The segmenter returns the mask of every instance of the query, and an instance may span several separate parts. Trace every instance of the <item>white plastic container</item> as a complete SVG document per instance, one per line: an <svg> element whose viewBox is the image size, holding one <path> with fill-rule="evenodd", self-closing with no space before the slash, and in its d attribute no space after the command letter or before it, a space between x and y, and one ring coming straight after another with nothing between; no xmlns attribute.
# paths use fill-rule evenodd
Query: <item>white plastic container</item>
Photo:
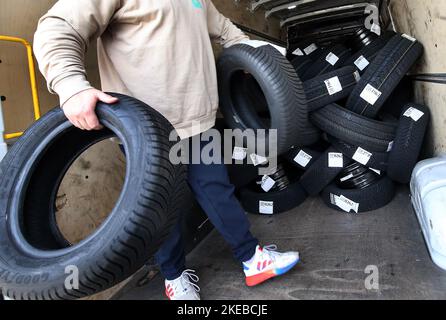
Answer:
<svg viewBox="0 0 446 320"><path fill-rule="evenodd" d="M441 268L446 270L446 154L441 157L425 160L418 163L412 175L411 185L412 203L421 226L432 260Z"/></svg>

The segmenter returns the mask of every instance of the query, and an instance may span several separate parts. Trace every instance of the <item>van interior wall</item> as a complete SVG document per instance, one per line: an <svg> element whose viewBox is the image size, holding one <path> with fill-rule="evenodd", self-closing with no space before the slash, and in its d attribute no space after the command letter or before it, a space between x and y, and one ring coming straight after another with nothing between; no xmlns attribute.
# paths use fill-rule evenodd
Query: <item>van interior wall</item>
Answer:
<svg viewBox="0 0 446 320"><path fill-rule="evenodd" d="M58 211L57 216L59 226L66 238L75 243L93 231L110 211L119 195L124 178L125 168L125 159L116 144L109 141L104 141L86 152L75 162L68 172L59 190L56 206ZM33 113L31 91L29 85L27 58L25 48L21 45L0 41L0 95L6 98L3 104L6 132L10 133L25 130L33 121ZM32 43L33 37L38 21L57 0L1 0L0 21L0 34L23 38ZM248 0L239 1L213 0L218 10L233 21L276 38L280 38L280 30L278 20L264 20L264 13L260 11L253 14L247 11ZM37 71L38 90L43 114L59 104L57 97L48 92L44 78ZM93 85L99 89L100 85L95 46L93 43L86 58L88 78ZM104 299L112 296L120 287L117 287L91 299ZM216 54L221 50L216 46Z"/></svg>
<svg viewBox="0 0 446 320"><path fill-rule="evenodd" d="M442 73L446 72L446 45L443 41L446 37L446 2L435 0L397 0L395 1L390 1L390 10L392 14L397 31L409 34L418 39L424 46L425 51L423 57L418 64L413 72L417 74L423 74ZM425 153L430 156L446 153L446 85L426 82L421 82L417 81L414 85L416 101L430 108L432 115L432 125L428 136L425 141L427 142Z"/></svg>

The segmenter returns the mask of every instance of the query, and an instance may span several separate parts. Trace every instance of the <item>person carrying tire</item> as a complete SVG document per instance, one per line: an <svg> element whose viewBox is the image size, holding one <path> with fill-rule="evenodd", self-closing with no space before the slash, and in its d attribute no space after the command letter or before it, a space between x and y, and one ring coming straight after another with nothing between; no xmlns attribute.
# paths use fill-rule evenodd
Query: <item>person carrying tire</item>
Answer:
<svg viewBox="0 0 446 320"><path fill-rule="evenodd" d="M89 43L98 39L98 57L103 91L116 92L132 96L152 106L172 123L182 140L192 139L193 133L204 133L215 125L218 102L217 76L211 38L226 47L242 42L249 42L249 38L218 12L210 0L77 0L59 0L40 21L34 40L34 50L41 71L47 80L49 90L59 95L61 106L66 116L74 126L82 130L100 130L102 127L94 111L98 102L113 104L119 100L92 87L87 79L84 59ZM231 246L237 260L242 263L248 286L253 286L285 273L295 266L299 260L299 254L295 252L278 253L275 246L261 247L250 231L250 225L244 211L234 196L234 187L230 184L225 164L200 164L189 165L188 182L195 196L217 229ZM179 222L156 256L157 261L165 278L166 294L170 300L200 300L198 278L193 270L186 269L184 247Z"/></svg>

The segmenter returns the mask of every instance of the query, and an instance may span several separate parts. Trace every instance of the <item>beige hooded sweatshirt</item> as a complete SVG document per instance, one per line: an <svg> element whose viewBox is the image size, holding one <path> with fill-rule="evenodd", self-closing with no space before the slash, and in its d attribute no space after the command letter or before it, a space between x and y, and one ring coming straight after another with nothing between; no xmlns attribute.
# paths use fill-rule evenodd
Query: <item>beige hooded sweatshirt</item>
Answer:
<svg viewBox="0 0 446 320"><path fill-rule="evenodd" d="M34 40L34 50L41 71L47 80L50 92L59 94L61 106L74 95L92 87L88 81L84 61L85 54L89 44L98 39L98 57L102 86L102 90L125 94L143 101L164 115L174 126L182 139L205 131L214 126L218 104L218 93L215 60L210 39L214 40L226 47L230 46L248 38L226 18L220 14L210 0L59 0L40 21Z"/></svg>

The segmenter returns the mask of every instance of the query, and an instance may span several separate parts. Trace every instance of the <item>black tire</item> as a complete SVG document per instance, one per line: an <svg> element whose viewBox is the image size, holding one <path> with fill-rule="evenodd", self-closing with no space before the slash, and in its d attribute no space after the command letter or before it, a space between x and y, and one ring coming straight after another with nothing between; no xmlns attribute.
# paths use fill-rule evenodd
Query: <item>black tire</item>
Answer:
<svg viewBox="0 0 446 320"><path fill-rule="evenodd" d="M355 68L351 66L347 66L319 76L310 80L305 81L303 85L306 94L308 107L310 112L315 111L331 103L336 102L344 98L348 97L351 92L357 83L355 72L357 72ZM340 88L333 87L332 80L339 80Z"/></svg>
<svg viewBox="0 0 446 320"><path fill-rule="evenodd" d="M302 148L295 148L291 149L288 153L284 154L283 158L291 164L302 170L306 170L311 167L314 163L322 154L322 153L318 151L307 147Z"/></svg>
<svg viewBox="0 0 446 320"><path fill-rule="evenodd" d="M292 66L294 67L296 72L298 75L299 76L303 75L313 63L313 61L310 57L306 56L301 56L303 57L297 57L292 59L291 62Z"/></svg>
<svg viewBox="0 0 446 320"><path fill-rule="evenodd" d="M320 55L306 71L301 75L301 79L304 81L311 79L323 74L327 73L336 69L343 65L344 61L350 56L351 50L340 44L331 47L327 49L323 49L324 53ZM334 65L333 65L327 61L328 54L332 54L337 55L338 59Z"/></svg>
<svg viewBox="0 0 446 320"><path fill-rule="evenodd" d="M286 153L291 147L310 145L319 139L318 131L309 122L305 95L302 84L291 64L272 46L264 46L257 48L253 48L247 45L239 44L226 49L220 57L217 64L219 79L220 102L221 111L229 127L233 129L277 129L277 154ZM270 118L268 122L256 113L253 109L239 85L239 80L245 76L245 71L249 72L255 79L260 86L268 104ZM268 141L269 137L267 133L265 141Z"/></svg>
<svg viewBox="0 0 446 320"><path fill-rule="evenodd" d="M323 190L322 195L322 199L327 206L338 211L343 211L338 206L333 204L334 200L334 196L343 196L354 202L359 204L358 213L361 213L376 210L385 206L391 202L395 195L395 185L388 177L384 176L375 183L364 189L342 189L338 187L336 183L333 183ZM351 213L355 213L352 209Z"/></svg>
<svg viewBox="0 0 446 320"><path fill-rule="evenodd" d="M377 57L381 50L385 46L389 39L385 37L380 37L375 39L368 45L364 47L360 50L354 54L344 62L343 66L352 66L356 68L356 70L362 74L366 71L368 67L374 60ZM368 62L368 66L365 62L363 66L357 62L361 58Z"/></svg>
<svg viewBox="0 0 446 320"><path fill-rule="evenodd" d="M341 153L336 148L330 147L311 165L303 175L300 180L302 186L310 196L316 196L340 174L345 167L351 163L351 160L341 154L343 161L343 167L329 167L329 155L332 153Z"/></svg>
<svg viewBox="0 0 446 320"><path fill-rule="evenodd" d="M351 94L347 102L346 107L354 112L367 117L374 118L377 116L383 105L398 84L421 55L423 51L423 46L417 41L412 41L400 35L395 35L380 52L373 62L372 62ZM368 87L376 94L370 98L377 98L376 101L371 100L367 101L361 97L362 93L367 91Z"/></svg>
<svg viewBox="0 0 446 320"><path fill-rule="evenodd" d="M404 107L399 123L393 148L390 152L389 158L388 175L393 181L405 184L410 181L411 175L419 157L430 118L430 111L427 107L417 104L410 103ZM413 118L403 115L411 108L413 108L424 113L416 122Z"/></svg>
<svg viewBox="0 0 446 320"><path fill-rule="evenodd" d="M368 161L362 164L370 168L385 172L387 171L389 158L389 152L373 152L369 151L362 147L352 145L338 139L329 136L329 140L332 144L332 145L346 156L352 160L355 156L355 155L360 147L366 151L372 153Z"/></svg>
<svg viewBox="0 0 446 320"><path fill-rule="evenodd" d="M384 152L388 152L390 144L394 141L396 130L396 124L375 120L359 115L335 104L331 104L311 114L311 119L314 124L329 135L353 145L362 146L369 151Z"/></svg>
<svg viewBox="0 0 446 320"><path fill-rule="evenodd" d="M286 212L299 206L307 199L307 195L298 180L284 190L280 191L267 193L259 191L253 187L246 187L240 190L240 200L243 207L247 212L254 214L277 214ZM260 209L262 203L262 207L270 207L273 213L263 213Z"/></svg>
<svg viewBox="0 0 446 320"><path fill-rule="evenodd" d="M169 135L173 127L158 113L140 101L119 94L111 94L119 98L119 102L112 105L98 104L97 113L101 123L107 128L100 131L88 132L76 129L69 123L61 109L57 108L48 113L27 130L23 136L13 146L0 165L0 202L0 285L6 295L16 300L77 299L102 291L115 285L133 274L146 263L169 233L176 221L178 210L182 209L188 190L186 182L186 169L183 165L175 166L169 160L169 152L174 143L169 141ZM74 160L92 144L117 135L124 144L127 157L127 173L124 187L115 207L101 227L80 243L72 246L63 238L58 230L54 230L55 198L63 177ZM79 271L79 289L68 290L64 285L66 277L65 270L66 266L76 266Z"/></svg>
<svg viewBox="0 0 446 320"><path fill-rule="evenodd" d="M249 100L249 103L252 105L259 116L264 117L269 117L269 111L267 102L265 97L260 87L254 78L250 75L246 75L246 76L242 84L244 92Z"/></svg>

